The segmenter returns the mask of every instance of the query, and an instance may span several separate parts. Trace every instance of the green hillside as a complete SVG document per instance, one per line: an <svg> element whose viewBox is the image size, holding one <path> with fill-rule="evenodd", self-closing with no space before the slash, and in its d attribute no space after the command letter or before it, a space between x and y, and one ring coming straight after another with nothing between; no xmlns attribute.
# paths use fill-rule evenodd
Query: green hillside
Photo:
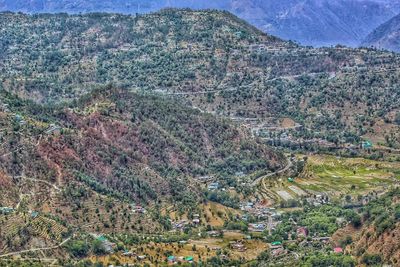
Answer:
<svg viewBox="0 0 400 267"><path fill-rule="evenodd" d="M320 138L336 144L349 143L358 144L361 138L372 138L375 144L379 143L386 146L399 147L398 125L395 118L399 116L399 73L400 57L393 53L362 49L352 49L341 47L317 49L297 46L266 35L226 12L178 10L171 9L147 15L131 16L103 14L73 15L28 15L3 13L1 17L0 52L4 64L0 65L2 86L6 90L39 102L50 102L73 99L102 84L111 83L120 88L161 92L187 98L195 106L224 116L246 118L257 118L268 123L270 118L289 117L305 127L302 131L290 134L306 139Z"/></svg>
<svg viewBox="0 0 400 267"><path fill-rule="evenodd" d="M333 254L336 234L345 226L360 228L365 221L366 226L382 228L380 234L395 227L396 205L382 219L371 220L375 207L356 209L378 199L381 194L398 185L398 166L400 142L400 56L394 53L366 49L302 47L265 34L226 12L169 9L147 15L133 16L94 13L82 15L50 14L32 15L0 13L0 257L6 265L22 256L22 260L56 263L63 266L73 265L82 260L85 267L98 262L107 265L136 264L143 265L147 263L165 265L176 257L183 264L203 261L211 266L240 265L256 266L273 257L278 265L301 261L307 266L330 265L354 266L358 257ZM352 245L367 248L361 237L342 246ZM302 233L301 226L308 227L313 236ZM393 256L385 251L385 262L391 261Z"/></svg>

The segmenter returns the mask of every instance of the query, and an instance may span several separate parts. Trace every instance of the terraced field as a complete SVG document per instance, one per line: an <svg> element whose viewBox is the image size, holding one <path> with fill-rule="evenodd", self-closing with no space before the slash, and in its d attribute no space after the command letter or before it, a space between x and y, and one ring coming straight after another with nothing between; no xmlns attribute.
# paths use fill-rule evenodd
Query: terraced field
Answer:
<svg viewBox="0 0 400 267"><path fill-rule="evenodd" d="M356 158L339 158L331 156L321 155L316 155L308 158L307 164L303 172L296 181L299 187L307 191L329 192L334 195L341 194L364 194L370 191L378 191L382 189L400 183L400 174L399 170L400 166L399 162L385 162Z"/></svg>
<svg viewBox="0 0 400 267"><path fill-rule="evenodd" d="M396 162L387 162L370 160L359 158L343 158L326 155L313 155L308 157L307 163L302 173L295 177L294 182L288 181L289 176L274 177L263 180L260 186L260 194L266 198L271 200L275 203L282 200L299 199L308 195L325 194L335 198L339 198L345 195L353 195L351 196L365 195L371 192L380 192L390 187L400 185L400 163Z"/></svg>
<svg viewBox="0 0 400 267"><path fill-rule="evenodd" d="M21 247L29 246L29 243L32 238L38 238L43 241L47 241L51 242L56 241L61 241L63 234L67 233L67 228L58 223L54 220L40 215L33 219L30 214L14 213L16 214L4 215L0 215L0 222L2 226L0 230L0 237L3 238L4 243L0 242L0 253L13 252L13 249L10 249L10 245L14 246L17 244ZM30 237L28 238L21 238L20 233L29 233Z"/></svg>
<svg viewBox="0 0 400 267"><path fill-rule="evenodd" d="M67 228L59 224L55 221L51 219L41 216L40 216L32 220L31 224L32 232L36 234L36 235L45 239L61 241L62 239L62 234L66 232L67 232Z"/></svg>

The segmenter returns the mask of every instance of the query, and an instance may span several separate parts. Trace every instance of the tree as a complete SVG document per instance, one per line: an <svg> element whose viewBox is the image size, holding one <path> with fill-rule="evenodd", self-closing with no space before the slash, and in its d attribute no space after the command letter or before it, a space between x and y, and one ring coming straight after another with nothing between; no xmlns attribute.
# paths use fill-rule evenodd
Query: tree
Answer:
<svg viewBox="0 0 400 267"><path fill-rule="evenodd" d="M96 239L92 243L92 250L94 254L98 255L102 255L106 253L105 249L101 241Z"/></svg>
<svg viewBox="0 0 400 267"><path fill-rule="evenodd" d="M396 220L400 220L400 205L397 205L395 208L395 215L394 213Z"/></svg>
<svg viewBox="0 0 400 267"><path fill-rule="evenodd" d="M360 226L362 222L361 217L358 213L352 210L346 210L344 215L345 215L346 220L353 224L354 227L358 227Z"/></svg>
<svg viewBox="0 0 400 267"><path fill-rule="evenodd" d="M378 265L382 263L382 259L380 255L374 254L373 255L369 254L365 254L362 258L362 263L366 264L367 266L371 266Z"/></svg>
<svg viewBox="0 0 400 267"><path fill-rule="evenodd" d="M395 116L394 122L398 125L400 125L400 112L397 112Z"/></svg>
<svg viewBox="0 0 400 267"><path fill-rule="evenodd" d="M70 241L67 246L68 251L73 255L77 257L83 257L87 256L89 249L89 247L85 241L79 240L77 241Z"/></svg>

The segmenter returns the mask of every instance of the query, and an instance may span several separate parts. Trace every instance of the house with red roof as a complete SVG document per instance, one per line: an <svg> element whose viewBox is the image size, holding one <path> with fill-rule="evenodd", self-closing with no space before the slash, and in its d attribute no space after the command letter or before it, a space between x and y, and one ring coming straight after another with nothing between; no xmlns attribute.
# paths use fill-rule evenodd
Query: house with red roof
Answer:
<svg viewBox="0 0 400 267"><path fill-rule="evenodd" d="M340 247L335 247L334 249L334 253L343 253L343 249Z"/></svg>

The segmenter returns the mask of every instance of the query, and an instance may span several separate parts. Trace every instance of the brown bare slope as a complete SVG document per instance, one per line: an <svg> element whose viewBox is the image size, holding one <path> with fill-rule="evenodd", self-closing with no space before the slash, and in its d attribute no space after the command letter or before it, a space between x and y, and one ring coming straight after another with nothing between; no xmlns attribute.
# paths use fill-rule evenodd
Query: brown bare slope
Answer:
<svg viewBox="0 0 400 267"><path fill-rule="evenodd" d="M400 206L399 189L394 189L379 199L370 203L365 207L363 208L364 220L363 226L359 233L355 239L355 242L352 246L354 255L358 257L361 263L366 265L371 264L370 259L377 255L381 261L378 265L383 263L390 264L394 266L400 266L400 222Z"/></svg>

